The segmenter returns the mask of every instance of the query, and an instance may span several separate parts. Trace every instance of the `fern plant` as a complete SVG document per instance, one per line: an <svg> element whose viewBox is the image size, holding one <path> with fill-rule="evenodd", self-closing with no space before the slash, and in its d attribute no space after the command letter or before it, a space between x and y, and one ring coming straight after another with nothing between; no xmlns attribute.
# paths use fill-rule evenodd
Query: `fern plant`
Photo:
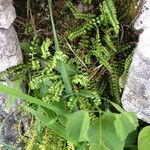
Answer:
<svg viewBox="0 0 150 150"><path fill-rule="evenodd" d="M90 31L95 28L101 26L103 24L104 26L108 26L108 24L111 24L113 26L115 35L118 36L119 32L119 23L117 18L116 11L114 4L115 3L111 0L104 0L100 7L100 11L101 11L100 15L95 17L90 15L87 15L83 14L85 20L88 20L88 21L78 28L77 30L70 34L69 39L72 40L83 35L85 35ZM78 11L76 7L70 2L69 1L69 5L68 5L71 11L74 15L76 19L81 19L75 16L77 15L75 14L78 14ZM89 20L89 18L94 18L92 19ZM80 18L82 19L84 18Z"/></svg>
<svg viewBox="0 0 150 150"><path fill-rule="evenodd" d="M15 67L6 71L5 74L14 71L14 74L20 71L28 73L28 77L26 77L28 84L28 91L31 96L21 93L16 90L0 85L0 91L10 94L17 97L20 97L27 102L22 104L22 111L26 110L35 117L31 126L30 136L24 140L27 149L65 149L79 149L88 150L106 149L119 150L124 148L125 142L127 137L138 125L136 116L134 114L125 112L118 104L120 104L121 89L119 85L119 77L127 73L131 56L125 56L126 52L132 47L130 45L119 43L119 23L116 15L115 2L111 0L104 0L99 2L99 12L95 12L92 14L81 13L72 0L66 2L67 6L74 17L78 21L85 22L74 31L67 30L67 33L71 33L68 37L70 41L67 41L66 35L57 34L55 28L52 12L52 1L49 0L50 15L54 38L48 37L43 40L36 35L31 42L23 43L27 53L27 58L28 64ZM120 69L120 61L117 57L121 55L124 65ZM89 0L82 0L83 3L90 4L95 1ZM110 136L115 142L110 142ZM114 107L118 113L114 111Z"/></svg>

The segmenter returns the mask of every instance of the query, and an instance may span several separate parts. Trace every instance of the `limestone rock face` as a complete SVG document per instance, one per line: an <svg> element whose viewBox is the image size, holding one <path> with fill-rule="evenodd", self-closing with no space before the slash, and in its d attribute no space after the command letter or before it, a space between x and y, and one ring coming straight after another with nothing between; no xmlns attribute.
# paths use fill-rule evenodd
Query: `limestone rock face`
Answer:
<svg viewBox="0 0 150 150"><path fill-rule="evenodd" d="M14 145L16 145L17 141L20 136L18 132L17 126L18 127L19 127L18 125L21 120L21 118L20 120L22 114L18 112L15 108L16 107L12 107L13 110L10 111L6 109L5 102L7 98L7 96L6 95L1 93L0 96L0 128L1 126L0 131L0 141L4 141L2 142L9 144L13 146ZM20 143L18 143L20 147L21 146ZM3 150L3 148L0 148L1 149Z"/></svg>
<svg viewBox="0 0 150 150"><path fill-rule="evenodd" d="M12 25L13 22L16 17L15 9L14 8L12 4L12 0L0 0L0 72L4 71L8 68L14 66L18 64L22 61L22 55L21 50L19 45L19 41L17 37L16 33Z"/></svg>
<svg viewBox="0 0 150 150"><path fill-rule="evenodd" d="M16 65L22 62L22 56L21 49L20 47L18 38L14 28L12 25L13 22L16 17L15 9L12 4L13 0L0 0L0 72L4 71L8 68ZM21 118L23 118L23 115L16 110L17 106L19 101L21 100L17 100L16 104L13 105L11 110L7 110L5 104L7 100L8 96L2 93L0 93L0 143L1 141L3 142L17 147L17 149L23 149L22 145L18 145L17 141L19 136L18 130L16 125L19 124L19 120L22 122ZM5 82L0 82L0 84L4 84L8 86L13 87L16 81L12 82L10 80L9 84ZM1 147L1 143L0 145L0 149L5 150L7 149ZM23 122L27 122L24 117ZM23 127L24 129L24 124Z"/></svg>
<svg viewBox="0 0 150 150"><path fill-rule="evenodd" d="M0 11L0 28L3 28L8 29L11 25L16 17L15 8L14 9L13 5L9 5L6 9Z"/></svg>
<svg viewBox="0 0 150 150"><path fill-rule="evenodd" d="M129 71L126 84L124 90L122 97L122 104L125 110L129 111L130 112L134 112L137 114L138 118L148 123L150 123L150 2L149 0L145 1L145 2L141 11L141 13L135 24L135 28L139 30L139 29L143 29L142 35L141 33L140 35L138 45L134 54L131 65L129 69Z"/></svg>
<svg viewBox="0 0 150 150"><path fill-rule="evenodd" d="M11 4L13 3L13 0L0 0L0 11L6 8Z"/></svg>
<svg viewBox="0 0 150 150"><path fill-rule="evenodd" d="M15 31L13 27L14 26L11 26L7 29L0 29L0 72L4 71L8 68L12 66L14 66L21 62L22 62L22 55L18 39Z"/></svg>

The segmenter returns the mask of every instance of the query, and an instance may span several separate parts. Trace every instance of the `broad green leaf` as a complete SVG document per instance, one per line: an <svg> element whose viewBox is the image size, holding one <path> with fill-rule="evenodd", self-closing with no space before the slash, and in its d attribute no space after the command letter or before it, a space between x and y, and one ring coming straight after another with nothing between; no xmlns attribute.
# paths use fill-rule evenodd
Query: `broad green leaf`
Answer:
<svg viewBox="0 0 150 150"><path fill-rule="evenodd" d="M100 119L99 119L95 121L95 123L90 126L88 133L90 144L90 148L88 149L93 150L110 150L107 146L106 148L106 144L105 146L104 143L102 139L101 124L101 123Z"/></svg>
<svg viewBox="0 0 150 150"><path fill-rule="evenodd" d="M132 145L136 144L136 142L138 134L137 130L135 130L131 132L126 139L125 144L125 146Z"/></svg>
<svg viewBox="0 0 150 150"><path fill-rule="evenodd" d="M96 122L95 120L95 123L91 125L88 131L89 140L91 145L94 145L91 147L95 146L98 146L99 148L99 144L103 141L100 140L102 140L101 129L100 119L99 118Z"/></svg>
<svg viewBox="0 0 150 150"><path fill-rule="evenodd" d="M122 114L116 114L116 118L115 122L114 122L117 134L121 139L123 141L126 139L129 134L130 133L135 130L136 130L137 126L138 126L138 122L136 117L135 114L129 113L128 116L134 120L134 123L130 122L129 117L126 116Z"/></svg>
<svg viewBox="0 0 150 150"><path fill-rule="evenodd" d="M147 126L143 128L140 132L138 138L138 150L150 150L150 126Z"/></svg>
<svg viewBox="0 0 150 150"><path fill-rule="evenodd" d="M118 105L114 103L109 101L123 116L124 114L124 118L125 116L127 120L136 128L138 125L138 120L135 114L136 113L131 112L127 112L124 110Z"/></svg>
<svg viewBox="0 0 150 150"><path fill-rule="evenodd" d="M89 128L90 119L88 113L84 111L78 111L70 115L67 119L66 131L67 131L69 137L70 137L78 142L86 141L90 140L88 138L87 132Z"/></svg>
<svg viewBox="0 0 150 150"><path fill-rule="evenodd" d="M138 125L138 120L135 114L136 113L127 112L123 110L120 106L112 102L109 102L120 112L122 113L120 114L116 114L116 119L114 123L115 125L117 134L121 139L123 141L126 139L129 134L130 133L135 130L136 130L136 129Z"/></svg>
<svg viewBox="0 0 150 150"><path fill-rule="evenodd" d="M124 146L124 150L138 150L137 145L129 145L125 147Z"/></svg>
<svg viewBox="0 0 150 150"><path fill-rule="evenodd" d="M105 146L103 142L102 142L97 145L91 144L89 148L89 150L110 150L107 146L106 148L106 144Z"/></svg>
<svg viewBox="0 0 150 150"><path fill-rule="evenodd" d="M47 108L53 111L54 111L54 112L66 117L69 115L68 113L56 106L52 105L51 105L40 100L36 98L23 93L15 89L8 87L4 85L0 84L0 92L14 96L18 98L22 98L22 100L25 100L27 102L36 104Z"/></svg>
<svg viewBox="0 0 150 150"><path fill-rule="evenodd" d="M116 131L116 127L115 127L114 123L116 119L116 118L115 114L112 113L108 111L104 113L101 119L101 126L102 138L104 142L105 145L111 150L123 150L124 145L125 141L121 141L121 138L117 135Z"/></svg>

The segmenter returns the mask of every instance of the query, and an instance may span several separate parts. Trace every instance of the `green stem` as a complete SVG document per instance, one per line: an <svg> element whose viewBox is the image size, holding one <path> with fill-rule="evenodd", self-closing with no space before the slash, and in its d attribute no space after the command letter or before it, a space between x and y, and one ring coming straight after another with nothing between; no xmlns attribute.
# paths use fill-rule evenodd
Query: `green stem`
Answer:
<svg viewBox="0 0 150 150"><path fill-rule="evenodd" d="M69 94L72 94L73 93L71 83L70 83L68 75L64 62L60 61L59 63L61 67L60 68L61 76L65 86L67 96ZM52 27L53 32L54 36L54 40L55 46L56 51L60 51L59 43L58 40L55 27L52 13L52 0L48 0L49 5L50 15Z"/></svg>

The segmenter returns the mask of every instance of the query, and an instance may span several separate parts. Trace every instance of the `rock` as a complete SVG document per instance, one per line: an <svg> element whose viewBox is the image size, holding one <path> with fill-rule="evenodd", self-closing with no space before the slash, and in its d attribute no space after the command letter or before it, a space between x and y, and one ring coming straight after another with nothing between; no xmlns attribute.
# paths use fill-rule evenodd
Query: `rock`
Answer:
<svg viewBox="0 0 150 150"><path fill-rule="evenodd" d="M12 0L0 0L0 72L4 71L8 68L16 65L22 62L22 56L21 49L20 47L18 38L14 28L12 24L16 16L15 11L15 10L12 4ZM21 127L20 132L25 127L24 123L25 121L25 125L29 120L29 118L26 120L24 115L17 110L17 106L20 104L20 100L17 100L16 104L14 105L13 106L11 110L8 110L5 105L5 103L7 100L8 96L2 93L0 93L0 143L1 141L7 144L15 146L18 149L23 149L23 144L22 142L18 144L17 142L19 137L20 137L20 134L18 130ZM0 81L0 84L4 84L11 87L15 84L15 81L11 82L10 80L9 84ZM8 148L1 147L1 145L0 144L0 149L5 150ZM19 126L19 121L22 120L22 125L23 126Z"/></svg>
<svg viewBox="0 0 150 150"><path fill-rule="evenodd" d="M31 117L30 115L26 115L22 112L17 109L18 107L21 103L22 102L21 99L17 99L15 103L14 103L9 110L6 106L6 101L8 98L8 96L6 94L0 93L0 143L1 141L4 143L12 146L16 148L18 149L16 150L23 150L24 148L24 142L22 138L23 135L29 136L28 132L30 127L29 128L30 124ZM3 84L10 87L14 87L15 83L16 85L15 81L7 83L6 81L1 81L0 84ZM3 147L0 147L1 150L8 150L7 148L2 146ZM22 88L21 84L19 87L21 87L20 90L24 91ZM25 137L24 138L25 140Z"/></svg>
<svg viewBox="0 0 150 150"><path fill-rule="evenodd" d="M13 5L9 5L6 9L0 11L0 28L3 28L8 29L11 25L16 17L15 8L14 9Z"/></svg>
<svg viewBox="0 0 150 150"><path fill-rule="evenodd" d="M17 144L17 142L20 136L18 132L19 126L19 119L21 122L21 113L20 113L15 109L16 107L17 106L13 106L13 109L10 111L6 109L5 102L7 98L8 97L4 94L0 93L0 102L1 100L0 106L1 104L0 111L0 141L2 141L7 144L9 144L13 146L16 146ZM18 145L20 144L19 142ZM20 130L22 130L21 128Z"/></svg>
<svg viewBox="0 0 150 150"><path fill-rule="evenodd" d="M3 10L13 3L13 0L0 0L0 11Z"/></svg>
<svg viewBox="0 0 150 150"><path fill-rule="evenodd" d="M125 110L136 113L138 118L148 123L150 123L150 1L146 0L144 4L142 9L140 15L135 24L135 28L138 30L143 29L143 31L140 35L138 45L134 54L133 59L133 60L130 66L126 84L124 90L122 97L122 104Z"/></svg>
<svg viewBox="0 0 150 150"><path fill-rule="evenodd" d="M0 0L0 8L4 8L1 10L0 11L0 72L4 71L8 68L16 65L22 62L22 56L21 49L20 47L18 38L16 33L12 25L13 22L16 16L15 10L12 4L12 0Z"/></svg>
<svg viewBox="0 0 150 150"><path fill-rule="evenodd" d="M22 55L19 43L18 38L14 29L11 25L9 29L1 29L0 27L0 72L4 71L8 68L16 65L20 63L21 61L22 63Z"/></svg>

